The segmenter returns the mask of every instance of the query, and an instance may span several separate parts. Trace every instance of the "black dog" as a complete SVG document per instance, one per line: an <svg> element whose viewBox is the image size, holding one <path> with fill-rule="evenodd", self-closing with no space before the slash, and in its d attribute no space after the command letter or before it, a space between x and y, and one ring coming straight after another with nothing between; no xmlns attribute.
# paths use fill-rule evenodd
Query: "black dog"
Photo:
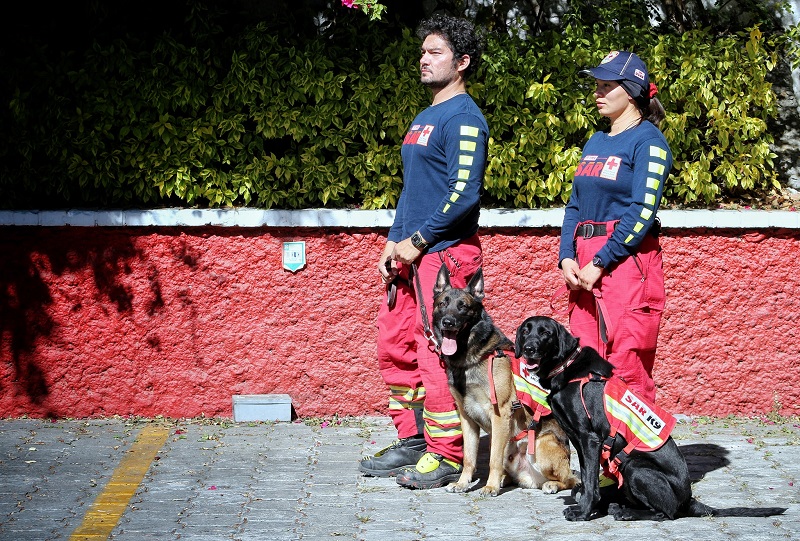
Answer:
<svg viewBox="0 0 800 541"><path fill-rule="evenodd" d="M569 437L578 454L581 472L582 487L578 505L567 508L564 513L568 521L589 520L595 514L600 500L599 479L602 447L610 434L611 427L604 410L604 391L606 380L612 376L613 366L590 347L580 348L578 340L556 321L547 317L535 316L525 320L517 331L515 348L517 357L525 358L530 372L538 374L541 385L550 391L549 399L552 412ZM744 508L714 509L692 498L691 483L687 462L670 436L659 448L648 452L633 450L617 465L624 481L622 487L627 500L636 508L613 503L607 509L616 520L634 520L645 519L660 520L691 516L770 516L783 513L785 508ZM628 443L619 433L610 443L610 456L615 457ZM578 382L585 377L591 378L584 383Z"/></svg>

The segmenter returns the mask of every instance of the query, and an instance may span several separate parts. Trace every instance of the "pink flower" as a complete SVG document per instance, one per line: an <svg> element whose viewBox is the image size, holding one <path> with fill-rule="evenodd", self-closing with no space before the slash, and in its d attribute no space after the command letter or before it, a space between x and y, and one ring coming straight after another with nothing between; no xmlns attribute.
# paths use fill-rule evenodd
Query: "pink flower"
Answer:
<svg viewBox="0 0 800 541"><path fill-rule="evenodd" d="M358 5L353 3L356 0L342 0L342 5L349 8L358 8Z"/></svg>

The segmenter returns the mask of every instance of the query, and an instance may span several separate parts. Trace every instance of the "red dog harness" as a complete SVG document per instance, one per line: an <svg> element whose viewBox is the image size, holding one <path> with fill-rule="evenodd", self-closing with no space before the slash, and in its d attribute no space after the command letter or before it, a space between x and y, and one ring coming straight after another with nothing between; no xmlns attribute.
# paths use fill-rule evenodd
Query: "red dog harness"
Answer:
<svg viewBox="0 0 800 541"><path fill-rule="evenodd" d="M581 398L583 402L583 386L590 381L596 382L604 381L604 410L611 427L610 433L603 444L601 455L601 459L606 475L617 479L619 488L624 484L620 468L633 450L648 452L658 449L668 440L676 422L675 417L662 408L649 401L636 396L622 379L614 376L608 378L595 374L571 381L581 383ZM612 457L611 451L615 438L619 434L628 442L624 449ZM584 407L588 417L592 418L584 401Z"/></svg>
<svg viewBox="0 0 800 541"><path fill-rule="evenodd" d="M549 392L540 386L536 377L531 375L522 361L500 349L488 356L488 373L491 404L496 405L497 401L493 375L493 360L498 357L508 357L514 377L514 381L517 398L512 404L512 411L525 405L532 413L532 419L527 429L512 437L512 441L518 441L528 436L527 454L531 455L535 454L535 431L541 418L551 413L547 400Z"/></svg>

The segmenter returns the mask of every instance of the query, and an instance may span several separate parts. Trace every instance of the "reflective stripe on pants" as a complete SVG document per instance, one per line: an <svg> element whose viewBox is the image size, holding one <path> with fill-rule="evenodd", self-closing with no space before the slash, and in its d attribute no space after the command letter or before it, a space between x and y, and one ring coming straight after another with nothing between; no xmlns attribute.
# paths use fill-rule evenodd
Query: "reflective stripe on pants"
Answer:
<svg viewBox="0 0 800 541"><path fill-rule="evenodd" d="M413 407L390 407L389 412L401 439L424 432L429 452L434 452L461 464L463 457L463 442L456 407L448 386L446 374L438 355L429 344L425 336L421 313L413 286L402 280L398 284L395 305L391 310L383 299L378 316L378 362L382 377L388 386L410 390L424 388L424 429L419 423ZM476 235L440 252L425 254L417 261L420 283L428 316L432 318L433 302L433 288L443 260L451 271L451 282L454 287L463 287L482 264L481 245ZM408 279L408 268L401 269L401 277Z"/></svg>

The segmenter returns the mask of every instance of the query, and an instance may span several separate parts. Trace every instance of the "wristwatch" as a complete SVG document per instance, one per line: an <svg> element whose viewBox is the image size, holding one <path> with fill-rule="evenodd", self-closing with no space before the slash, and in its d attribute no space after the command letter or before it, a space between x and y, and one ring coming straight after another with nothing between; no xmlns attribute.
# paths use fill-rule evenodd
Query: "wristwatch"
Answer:
<svg viewBox="0 0 800 541"><path fill-rule="evenodd" d="M430 244L424 240L421 235L419 231L416 231L410 238L412 245L419 250L425 250Z"/></svg>
<svg viewBox="0 0 800 541"><path fill-rule="evenodd" d="M596 267L600 268L604 268L604 264L599 256L595 256L592 260L592 264Z"/></svg>

